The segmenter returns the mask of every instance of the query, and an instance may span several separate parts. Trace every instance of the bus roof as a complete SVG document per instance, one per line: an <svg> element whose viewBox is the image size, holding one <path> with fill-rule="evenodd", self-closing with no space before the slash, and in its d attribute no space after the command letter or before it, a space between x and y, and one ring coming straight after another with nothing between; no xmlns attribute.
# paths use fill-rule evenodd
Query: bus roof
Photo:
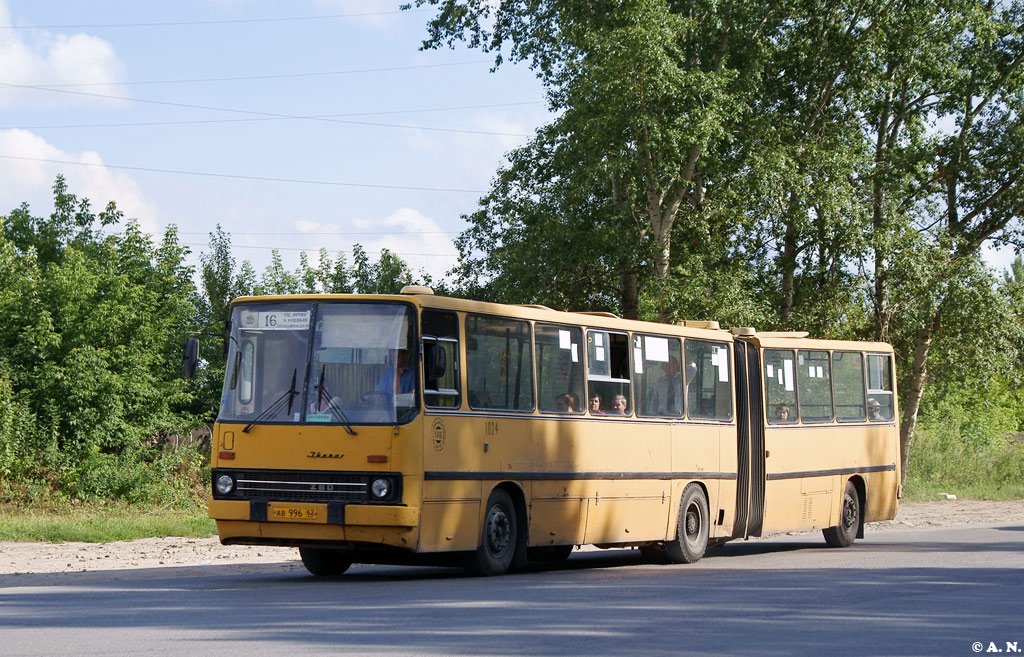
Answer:
<svg viewBox="0 0 1024 657"><path fill-rule="evenodd" d="M366 294L310 294L247 296L236 298L230 305L265 302L389 301L411 303L424 308L476 313L560 324L580 325L592 328L697 337L731 342L737 337L753 340L762 347L771 348L832 349L852 349L854 344L858 350L892 353L892 347L886 343L876 342L816 339L808 338L808 332L759 332L749 327L729 329L720 328L718 322L711 320L685 320L672 324L620 318L612 313L580 311L559 311L540 304L508 304L480 301L435 295L428 286L406 286L401 294L374 295Z"/></svg>

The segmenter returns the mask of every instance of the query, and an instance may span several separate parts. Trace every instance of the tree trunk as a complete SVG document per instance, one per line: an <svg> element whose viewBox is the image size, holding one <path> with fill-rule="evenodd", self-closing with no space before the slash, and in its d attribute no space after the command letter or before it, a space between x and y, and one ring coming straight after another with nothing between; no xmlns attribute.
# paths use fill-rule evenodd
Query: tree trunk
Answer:
<svg viewBox="0 0 1024 657"><path fill-rule="evenodd" d="M781 281L782 288L781 292L782 296L780 308L780 317L783 327L789 327L794 313L795 301L795 273L797 265L798 250L796 229L794 225L795 221L796 193L792 191L791 195L790 210L783 240L783 247L780 264L782 276Z"/></svg>
<svg viewBox="0 0 1024 657"><path fill-rule="evenodd" d="M874 157L874 166L872 186L872 216L874 263L874 296L873 300L875 320L874 336L876 341L887 341L892 313L889 306L888 271L888 247L884 245L886 236L884 216L885 198L882 170L886 166L888 125L893 93L890 91L883 106L876 129L877 136Z"/></svg>
<svg viewBox="0 0 1024 657"><path fill-rule="evenodd" d="M624 258L620 262L621 302L621 311L624 318L631 319L639 319L638 295L637 280L636 273L632 262L628 259Z"/></svg>
<svg viewBox="0 0 1024 657"><path fill-rule="evenodd" d="M936 311L929 326L918 331L915 347L911 378L910 389L905 397L905 408L900 428L901 468L901 484L906 479L910 450L914 434L921 401L927 380L927 359L929 351L940 321L940 313Z"/></svg>

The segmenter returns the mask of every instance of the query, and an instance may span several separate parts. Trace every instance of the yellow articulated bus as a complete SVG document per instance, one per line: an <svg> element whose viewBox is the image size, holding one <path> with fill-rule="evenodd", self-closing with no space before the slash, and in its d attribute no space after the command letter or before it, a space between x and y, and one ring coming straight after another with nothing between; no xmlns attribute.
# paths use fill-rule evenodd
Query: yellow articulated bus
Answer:
<svg viewBox="0 0 1024 657"><path fill-rule="evenodd" d="M714 322L683 322L673 325L619 319L609 314L559 312L540 306L502 305L435 296L429 288L410 286L399 295L307 295L239 298L232 303L227 338L227 370L213 440L211 513L223 544L296 546L307 569L315 575L340 575L353 563L459 562L477 574L498 575L534 560L565 560L575 546L636 547L650 560L685 564L702 558L709 544L785 531L822 529L828 545L847 546L863 533L863 524L896 516L900 480L893 352L888 344L806 339L805 334L760 333L748 328L723 330ZM186 343L185 371L195 370L197 342Z"/></svg>

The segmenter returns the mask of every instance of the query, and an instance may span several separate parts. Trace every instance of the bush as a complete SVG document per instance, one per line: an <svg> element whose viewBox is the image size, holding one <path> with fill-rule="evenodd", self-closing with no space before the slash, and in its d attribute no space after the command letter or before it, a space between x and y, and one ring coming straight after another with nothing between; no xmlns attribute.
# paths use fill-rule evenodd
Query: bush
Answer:
<svg viewBox="0 0 1024 657"><path fill-rule="evenodd" d="M1019 432L1019 409L1014 398L997 384L991 390L983 391L957 391L933 399L923 411L911 451L907 475L907 489L913 496L928 497L941 492L964 494L970 491L970 496L997 498L1018 497L1024 494L1024 443Z"/></svg>

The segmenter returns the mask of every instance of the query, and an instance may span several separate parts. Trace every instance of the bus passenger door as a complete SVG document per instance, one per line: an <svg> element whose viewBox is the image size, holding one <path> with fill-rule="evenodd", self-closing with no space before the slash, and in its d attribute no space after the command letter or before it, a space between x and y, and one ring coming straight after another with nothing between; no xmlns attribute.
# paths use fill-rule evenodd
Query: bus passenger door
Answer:
<svg viewBox="0 0 1024 657"><path fill-rule="evenodd" d="M741 539L751 535L760 535L763 521L765 489L765 457L762 402L760 376L760 361L757 348L752 344L743 340L737 340L734 344L734 354L737 408L736 485L735 513L732 535Z"/></svg>

